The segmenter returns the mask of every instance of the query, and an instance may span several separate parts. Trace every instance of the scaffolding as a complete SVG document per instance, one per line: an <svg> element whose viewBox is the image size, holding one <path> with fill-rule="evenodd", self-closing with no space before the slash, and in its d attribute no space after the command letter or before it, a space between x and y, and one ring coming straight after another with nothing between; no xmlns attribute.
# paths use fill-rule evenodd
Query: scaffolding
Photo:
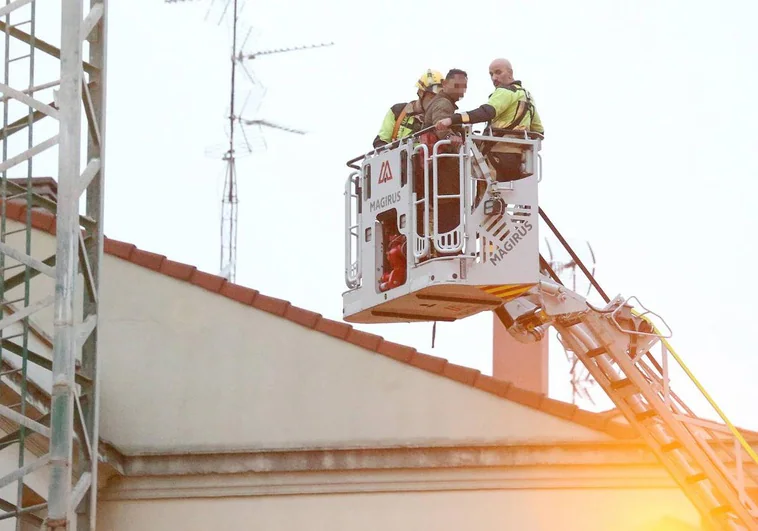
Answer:
<svg viewBox="0 0 758 531"><path fill-rule="evenodd" d="M98 461L97 325L100 272L103 250L103 209L107 0L63 0L59 1L5 0L0 6L0 28L4 33L3 109L2 158L0 165L0 301L0 428L7 434L0 439L0 453L17 449L17 468L0 468L0 529L11 519L17 531L31 528L91 530L95 528ZM37 233L43 219L54 219L55 245L42 257ZM28 477L44 473L47 491L31 496ZM41 191L36 175L58 175L50 186L54 193Z"/></svg>

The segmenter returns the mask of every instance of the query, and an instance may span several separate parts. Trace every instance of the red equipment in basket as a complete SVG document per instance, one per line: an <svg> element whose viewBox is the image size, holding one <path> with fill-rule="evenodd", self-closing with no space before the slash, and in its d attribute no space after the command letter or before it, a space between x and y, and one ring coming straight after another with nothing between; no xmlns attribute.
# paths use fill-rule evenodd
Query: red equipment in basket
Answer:
<svg viewBox="0 0 758 531"><path fill-rule="evenodd" d="M382 293L405 283L407 262L405 250L406 244L406 237L403 235L396 235L392 237L388 246L387 256L390 266L390 270L381 277L379 288Z"/></svg>

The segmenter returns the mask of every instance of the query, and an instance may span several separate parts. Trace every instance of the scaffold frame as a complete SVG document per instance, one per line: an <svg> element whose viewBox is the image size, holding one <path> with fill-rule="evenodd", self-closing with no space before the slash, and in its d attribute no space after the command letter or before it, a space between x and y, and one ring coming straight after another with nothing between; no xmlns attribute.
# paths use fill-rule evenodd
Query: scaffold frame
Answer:
<svg viewBox="0 0 758 531"><path fill-rule="evenodd" d="M15 501L0 499L0 520L15 519L17 531L22 530L22 521L43 529L95 530L99 440L99 400L97 351L100 268L103 252L103 222L106 76L107 0L62 0L58 2L33 0L6 0L0 8L0 30L4 31L3 116L0 197L0 344L0 386L17 391L18 404L0 404L0 415L6 435L0 439L0 450L16 445L18 449L18 468L0 470L0 488L17 483ZM41 259L35 255L34 236L36 210L47 211L55 216L55 254ZM24 505L25 477L44 467L49 467L47 501L33 505ZM42 167L55 174L57 160L56 197L52 199L35 189L35 173ZM46 334L35 321L36 313L53 306L52 334ZM54 278L54 292L40 295L32 289L35 278ZM27 444L32 437L41 438L44 449L36 459L30 459ZM50 347L52 356L31 350L31 336ZM30 377L30 367L37 373L47 371L48 389ZM38 37L42 19L46 30L59 27L61 35ZM57 122L57 133L49 136L50 124ZM81 285L81 307L77 303L77 285ZM26 133L25 143L18 142L22 131ZM60 19L55 26L48 25L53 17ZM27 68L19 75L19 63ZM55 73L59 79L43 79ZM80 212L83 195L85 213Z"/></svg>

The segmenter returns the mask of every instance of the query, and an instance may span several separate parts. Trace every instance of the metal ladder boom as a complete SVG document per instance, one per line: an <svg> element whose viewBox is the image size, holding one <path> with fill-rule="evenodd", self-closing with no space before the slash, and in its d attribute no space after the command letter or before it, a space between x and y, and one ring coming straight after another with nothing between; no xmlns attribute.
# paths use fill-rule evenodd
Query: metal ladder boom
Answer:
<svg viewBox="0 0 758 531"><path fill-rule="evenodd" d="M758 524L755 519L756 507L731 475L730 464L724 461L711 446L712 441L703 434L694 417L690 417L672 398L667 375L661 374L646 361L646 351L634 352L634 332L623 331L611 322L614 314L606 315L590 312L581 318L580 322L571 326L556 325L556 329L613 402L636 429L703 516L718 528L758 530Z"/></svg>
<svg viewBox="0 0 758 531"><path fill-rule="evenodd" d="M556 330L563 345L574 352L630 424L634 427L703 517L714 529L758 531L758 509L746 491L746 480L752 479L744 453L746 449L735 440L729 445L724 444L724 435L731 435L721 426L698 418L670 388L666 347L662 351L664 363L657 363L649 349L661 339L645 318L632 314L625 300L615 299L609 308L598 310L590 308L584 313L557 317L550 323ZM495 312L507 329L517 322L502 307ZM564 295L570 290L561 288Z"/></svg>
<svg viewBox="0 0 758 531"><path fill-rule="evenodd" d="M543 279L529 292L497 309L495 313L506 328L519 341L530 342L543 336L548 326L554 327L563 346L578 358L627 420L637 431L712 529L758 531L758 507L747 491L748 486L758 487L758 478L752 471L758 464L758 456L702 387L649 317L653 312L640 313L633 308L642 306L636 298L610 300L584 267L552 223L540 209L542 217L580 266L607 304L604 308L595 308L581 296L563 285L544 259L540 257ZM679 365L721 418L723 425L699 418L671 388L670 366ZM660 355L656 356L653 349L660 345Z"/></svg>

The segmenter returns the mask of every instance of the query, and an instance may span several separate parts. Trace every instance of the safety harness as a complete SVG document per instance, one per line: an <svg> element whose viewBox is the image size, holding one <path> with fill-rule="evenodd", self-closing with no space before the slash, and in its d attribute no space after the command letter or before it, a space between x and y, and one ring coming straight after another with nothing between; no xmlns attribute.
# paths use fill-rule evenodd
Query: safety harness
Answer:
<svg viewBox="0 0 758 531"><path fill-rule="evenodd" d="M519 81L514 81L514 82L503 88L505 88L514 92L523 91L525 96L525 100L519 100L516 112L512 121L504 127L499 128L497 129L511 130L515 129L519 125L520 125L527 113L529 113L529 121L530 125L534 117L535 107L528 91L521 86Z"/></svg>
<svg viewBox="0 0 758 531"><path fill-rule="evenodd" d="M515 81L510 84L501 88L514 92L523 91L525 96L525 100L519 100L517 106L516 112L513 119L509 123L503 127L493 128L491 124L491 120L487 122L485 129L492 136L501 137L510 131L517 130L527 114L529 114L529 126L534 117L535 107L529 92L521 86L520 81ZM487 155L494 145L490 143L483 147L482 154Z"/></svg>
<svg viewBox="0 0 758 531"><path fill-rule="evenodd" d="M486 131L488 129L491 136L502 137L511 131L529 129L535 113L535 106L528 91L522 87L519 81L515 81L503 88L514 92L523 91L525 98L518 101L516 111L512 120L506 126L495 128L491 127L491 121L487 123ZM491 151L495 144L493 143L486 143L481 150L482 155L490 162L495 170L496 175L505 174L512 174L514 164L521 165L520 161L521 157L515 161L513 153L495 153ZM522 123L527 115L529 115L529 120L527 125L522 127ZM522 179L528 175L519 170Z"/></svg>
<svg viewBox="0 0 758 531"><path fill-rule="evenodd" d="M414 133L418 132L420 129L420 122L418 121L409 126L405 117L412 118L418 113L413 113L413 109L413 102L409 102L402 110L397 117L395 123L391 139L391 143L397 140L399 129L404 125ZM412 112L410 116L407 115Z"/></svg>
<svg viewBox="0 0 758 531"><path fill-rule="evenodd" d="M529 124L534 119L535 107L529 92L521 86L519 81L515 81L507 86L499 87L514 92L523 91L525 96L525 100L519 100L516 111L512 120L505 126L493 129L491 124L492 120L488 121L484 129L492 134L496 131L500 131L502 133L494 136L502 136L503 131L516 130L518 125L520 125L527 113L529 114Z"/></svg>

